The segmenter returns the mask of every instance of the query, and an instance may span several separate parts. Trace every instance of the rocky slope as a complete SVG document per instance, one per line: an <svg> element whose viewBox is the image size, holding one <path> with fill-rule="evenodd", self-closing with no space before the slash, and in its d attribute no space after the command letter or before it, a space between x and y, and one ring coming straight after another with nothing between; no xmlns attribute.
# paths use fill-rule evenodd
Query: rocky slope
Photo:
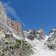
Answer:
<svg viewBox="0 0 56 56"><path fill-rule="evenodd" d="M6 34L0 31L0 56L28 56L32 54L33 54L33 50L30 48L32 48L30 44L26 41L23 41L15 39L13 35L11 34Z"/></svg>
<svg viewBox="0 0 56 56"><path fill-rule="evenodd" d="M26 36L24 36L31 40L35 40L33 39L35 38L39 40L41 40L45 39L46 35L43 29L39 29L41 30L29 30L24 32Z"/></svg>
<svg viewBox="0 0 56 56"><path fill-rule="evenodd" d="M12 18L8 17L6 12L2 4L2 2L0 2L0 56L28 56L32 54L33 52L31 48L32 48L30 44L25 40L24 34L22 30L21 23L20 22L16 20L16 21L10 19Z"/></svg>
<svg viewBox="0 0 56 56"><path fill-rule="evenodd" d="M46 35L43 29L37 30L28 30L23 32L21 25L21 23L17 21L11 20L11 18L7 16L7 14L1 2L0 3L0 56L56 56L56 29L51 30L49 33L49 35Z"/></svg>
<svg viewBox="0 0 56 56"><path fill-rule="evenodd" d="M37 39L35 35L33 41L31 38L33 38L32 35L34 35L30 29L29 33L28 31L26 31L25 32L27 39L26 37L27 42L29 42L32 46L35 53L32 55L30 56L56 56L56 29L52 29L49 33L48 35L44 34L43 35L45 37L41 38L41 36L42 36L41 32L43 33L45 31L42 32L43 31L38 30L37 32L39 32L34 34L36 35L37 33ZM28 38L28 36L30 36L31 34L31 37ZM26 33L28 32L28 34ZM40 31L40 35L39 33Z"/></svg>
<svg viewBox="0 0 56 56"><path fill-rule="evenodd" d="M49 33L48 37L49 35L49 37L46 42L46 45L51 49L56 50L56 29L52 29Z"/></svg>

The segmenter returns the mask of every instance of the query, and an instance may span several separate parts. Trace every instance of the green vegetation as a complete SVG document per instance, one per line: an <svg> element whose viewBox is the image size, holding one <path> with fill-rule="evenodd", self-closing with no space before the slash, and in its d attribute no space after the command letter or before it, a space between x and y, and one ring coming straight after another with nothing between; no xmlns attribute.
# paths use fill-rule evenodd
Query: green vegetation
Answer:
<svg viewBox="0 0 56 56"><path fill-rule="evenodd" d="M14 48L19 48L21 44L21 40L16 40L16 42L14 46L11 46L9 47L13 49Z"/></svg>
<svg viewBox="0 0 56 56"><path fill-rule="evenodd" d="M21 45L21 40L16 40L16 45Z"/></svg>

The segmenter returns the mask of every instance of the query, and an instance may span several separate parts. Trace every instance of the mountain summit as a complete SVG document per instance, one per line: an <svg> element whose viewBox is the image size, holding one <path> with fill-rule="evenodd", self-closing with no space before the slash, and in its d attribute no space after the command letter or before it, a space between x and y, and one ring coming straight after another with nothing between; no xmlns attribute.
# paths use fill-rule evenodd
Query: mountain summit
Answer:
<svg viewBox="0 0 56 56"><path fill-rule="evenodd" d="M20 22L16 20L17 21L11 20L11 17L7 16L7 14L2 4L2 2L0 2L0 56L31 56L32 53L32 56L56 56L56 29L52 29L49 33L50 34L46 35L43 29L35 30L30 30L32 29L24 31L23 32L22 26Z"/></svg>
<svg viewBox="0 0 56 56"><path fill-rule="evenodd" d="M24 39L23 36L24 36L21 24L20 22L16 20L16 21L10 19L12 18L8 17L6 12L2 4L2 2L0 2L0 21L1 25L0 23L1 27L0 25L0 30L4 30L5 33L9 33L8 32L13 34L15 36L21 36L21 38L17 37L15 38L20 39ZM6 31L5 29L6 27Z"/></svg>

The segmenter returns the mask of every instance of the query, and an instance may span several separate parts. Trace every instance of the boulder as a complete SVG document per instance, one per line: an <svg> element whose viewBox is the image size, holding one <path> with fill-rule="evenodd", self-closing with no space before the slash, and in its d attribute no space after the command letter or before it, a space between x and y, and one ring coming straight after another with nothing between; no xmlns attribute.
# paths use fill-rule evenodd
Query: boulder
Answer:
<svg viewBox="0 0 56 56"><path fill-rule="evenodd" d="M30 35L26 37L29 38L27 39L34 40L34 35Z"/></svg>

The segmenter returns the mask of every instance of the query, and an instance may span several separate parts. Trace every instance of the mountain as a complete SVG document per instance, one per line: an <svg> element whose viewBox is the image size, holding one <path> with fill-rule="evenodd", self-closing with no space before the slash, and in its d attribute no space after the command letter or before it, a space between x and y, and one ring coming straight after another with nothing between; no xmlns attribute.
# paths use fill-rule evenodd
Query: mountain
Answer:
<svg viewBox="0 0 56 56"><path fill-rule="evenodd" d="M3 6L1 1L0 4L0 21L1 23L0 24L4 24L0 26L0 29L3 30L4 30L4 32L8 33L10 31L14 36L18 36L15 38L20 39L24 39L24 36L22 27L20 22L16 20L17 21L11 20L11 17L7 16L7 14L4 7ZM1 29L1 27L2 27L2 28ZM20 36L20 37L19 38L19 36Z"/></svg>
<svg viewBox="0 0 56 56"><path fill-rule="evenodd" d="M39 29L41 30L27 30L26 33L25 33L27 38L31 40L35 40L33 39L35 38L39 40L45 39L46 35L43 29Z"/></svg>
<svg viewBox="0 0 56 56"><path fill-rule="evenodd" d="M11 20L11 17L7 16L7 14L2 4L2 2L0 2L0 56L28 56L32 54L33 54L32 46L30 45L31 44L26 41L25 42L25 38L21 24L21 23L16 20L17 21Z"/></svg>
<svg viewBox="0 0 56 56"><path fill-rule="evenodd" d="M49 37L46 42L46 45L51 49L56 50L56 29L52 29L49 33Z"/></svg>
<svg viewBox="0 0 56 56"><path fill-rule="evenodd" d="M33 50L35 53L30 56L56 56L56 29L53 29L49 32L49 34L47 35L45 34L43 36L46 36L43 39L41 37L38 37L39 34L39 32L42 32L42 29L41 30L37 30L38 33L34 33L37 34L37 38L36 37L34 37L34 40L31 40L31 37L30 38L26 38L26 41L29 42L32 46L33 47ZM30 33L28 32L28 37ZM32 34L32 31L30 30L31 33ZM39 40L38 38L40 38ZM44 32L44 31L43 31ZM41 36L42 36L42 35ZM47 37L47 38L46 37ZM41 39L41 40L40 40Z"/></svg>
<svg viewBox="0 0 56 56"><path fill-rule="evenodd" d="M11 17L7 16L7 14L2 4L2 2L0 2L0 56L56 56L56 29L52 29L47 36L45 32L43 29L35 30L28 29L28 30L23 31L22 26L20 22L16 20L17 21L11 20Z"/></svg>

